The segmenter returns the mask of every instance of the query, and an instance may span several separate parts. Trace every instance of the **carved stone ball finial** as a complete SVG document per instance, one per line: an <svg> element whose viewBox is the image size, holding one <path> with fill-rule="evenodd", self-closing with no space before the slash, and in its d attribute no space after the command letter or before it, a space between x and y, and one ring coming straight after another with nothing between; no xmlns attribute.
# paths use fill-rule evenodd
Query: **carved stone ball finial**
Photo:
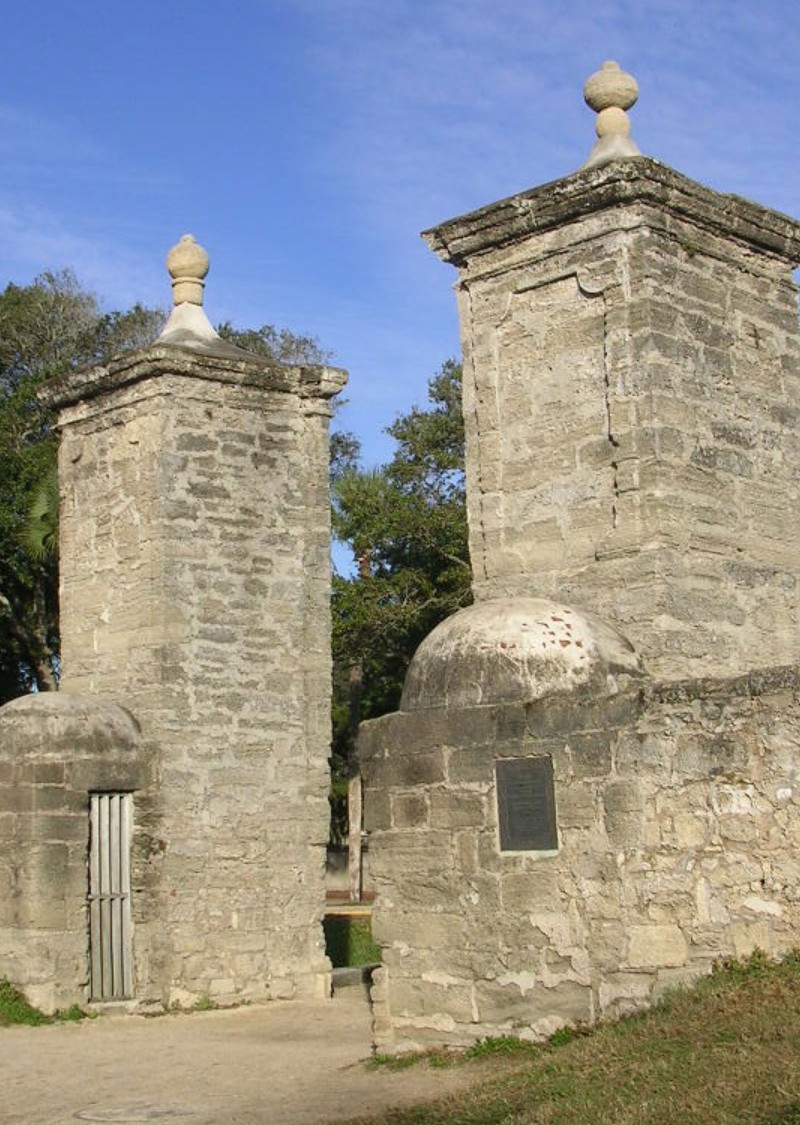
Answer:
<svg viewBox="0 0 800 1125"><path fill-rule="evenodd" d="M596 132L598 139L588 159L582 167L586 168L609 162L616 159L640 155L640 151L630 136L630 120L626 111L635 104L638 97L638 86L634 77L621 69L618 63L606 60L601 68L587 79L584 88L584 100L598 115L596 123Z"/></svg>
<svg viewBox="0 0 800 1125"><path fill-rule="evenodd" d="M185 303L203 306L204 279L209 271L209 256L205 249L197 243L191 234L184 234L176 245L171 248L166 257L166 264L172 279L173 301L175 306Z"/></svg>

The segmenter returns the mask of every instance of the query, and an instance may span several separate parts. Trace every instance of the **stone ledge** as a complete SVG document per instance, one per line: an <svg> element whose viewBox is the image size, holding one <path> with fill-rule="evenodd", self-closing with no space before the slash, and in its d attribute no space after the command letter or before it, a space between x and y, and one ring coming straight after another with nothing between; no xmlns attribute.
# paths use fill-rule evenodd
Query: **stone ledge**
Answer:
<svg viewBox="0 0 800 1125"><path fill-rule="evenodd" d="M461 268L473 255L517 242L601 211L639 204L654 204L675 217L754 246L783 258L793 265L800 261L800 222L738 196L715 192L651 158L635 157L588 169L518 194L443 223L422 233L429 246L443 260Z"/></svg>
<svg viewBox="0 0 800 1125"><path fill-rule="evenodd" d="M646 703L682 703L696 700L729 701L731 697L742 699L757 697L783 691L800 692L800 665L790 664L752 670L741 675L723 678L711 677L662 682L650 685L644 688Z"/></svg>
<svg viewBox="0 0 800 1125"><path fill-rule="evenodd" d="M44 385L38 393L40 400L50 407L59 409L119 389L128 385L164 375L183 377L263 390L295 394L302 398L330 398L342 390L347 380L347 373L343 369L322 365L279 365L257 356L244 353L239 357L211 351L207 354L172 346L155 344L147 348L128 353L106 365L75 371Z"/></svg>

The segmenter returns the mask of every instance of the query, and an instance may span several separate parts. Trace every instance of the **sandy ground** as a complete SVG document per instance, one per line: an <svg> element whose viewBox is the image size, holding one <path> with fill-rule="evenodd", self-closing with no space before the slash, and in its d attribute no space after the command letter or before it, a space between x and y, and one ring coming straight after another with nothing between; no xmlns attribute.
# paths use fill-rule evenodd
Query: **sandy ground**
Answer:
<svg viewBox="0 0 800 1125"><path fill-rule="evenodd" d="M436 1070L420 1064L402 1072L364 1066L370 1054L370 1015L363 987L342 988L331 1002L317 1005L281 1001L257 1007L150 1018L110 1015L82 1023L0 1029L0 1122L4 1125L70 1125L76 1121L131 1123L163 1120L173 1125L304 1125L336 1121L397 1104L406 1104L448 1092L477 1079L472 1067Z"/></svg>

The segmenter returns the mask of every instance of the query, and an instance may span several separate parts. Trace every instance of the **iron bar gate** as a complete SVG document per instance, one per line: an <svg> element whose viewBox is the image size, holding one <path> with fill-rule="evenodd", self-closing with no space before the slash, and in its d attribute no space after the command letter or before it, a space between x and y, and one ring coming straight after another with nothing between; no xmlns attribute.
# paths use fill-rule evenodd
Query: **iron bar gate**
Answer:
<svg viewBox="0 0 800 1125"><path fill-rule="evenodd" d="M115 1000L131 997L133 989L130 882L130 853L132 822L132 795L128 793L91 793L90 798L89 901L89 934L91 977L90 995L92 1000Z"/></svg>

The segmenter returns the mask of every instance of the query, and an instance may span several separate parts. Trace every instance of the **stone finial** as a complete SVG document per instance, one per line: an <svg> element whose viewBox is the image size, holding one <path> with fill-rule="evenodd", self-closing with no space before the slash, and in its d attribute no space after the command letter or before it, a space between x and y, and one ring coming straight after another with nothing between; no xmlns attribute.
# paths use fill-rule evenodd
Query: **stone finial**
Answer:
<svg viewBox="0 0 800 1125"><path fill-rule="evenodd" d="M612 160L642 155L630 136L630 120L626 111L635 104L638 97L638 86L634 77L623 71L615 61L606 61L599 70L589 77L584 86L584 100L597 113L596 132L598 138L587 161L582 165L584 169L606 163Z"/></svg>
<svg viewBox="0 0 800 1125"><path fill-rule="evenodd" d="M204 279L209 271L209 256L205 249L197 243L191 234L184 234L176 245L171 248L166 257L166 264L172 279L173 307L158 342L207 352L212 347L217 354L223 351L239 354L241 350L221 340L209 321L203 308Z"/></svg>
<svg viewBox="0 0 800 1125"><path fill-rule="evenodd" d="M209 271L209 256L205 249L197 243L191 234L184 234L176 245L171 248L166 257L166 264L172 279L173 301L175 306L185 303L202 306L203 300L204 279Z"/></svg>

